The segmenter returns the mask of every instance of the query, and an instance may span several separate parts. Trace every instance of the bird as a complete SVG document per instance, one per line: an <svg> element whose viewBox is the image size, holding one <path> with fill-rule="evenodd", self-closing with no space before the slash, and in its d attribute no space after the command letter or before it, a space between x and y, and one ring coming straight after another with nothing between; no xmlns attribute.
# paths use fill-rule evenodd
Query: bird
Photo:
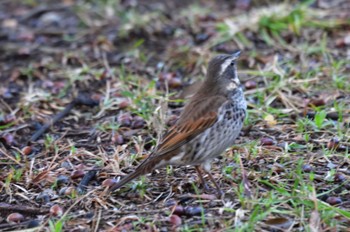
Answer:
<svg viewBox="0 0 350 232"><path fill-rule="evenodd" d="M236 51L231 54L224 54L218 55L211 59L209 63L206 76L202 84L185 105L176 123L166 131L159 141L155 148L147 158L139 164L135 170L110 187L108 192L113 192L139 176L151 173L154 169L158 169L168 165L177 166L185 166L189 165L194 166L200 180L205 189L208 190L208 186L203 176L203 170L215 186L218 194L222 194L221 189L210 172L212 160L220 155L228 148L233 145L241 130L246 116L247 105L242 86L238 77L236 64L241 52Z"/></svg>

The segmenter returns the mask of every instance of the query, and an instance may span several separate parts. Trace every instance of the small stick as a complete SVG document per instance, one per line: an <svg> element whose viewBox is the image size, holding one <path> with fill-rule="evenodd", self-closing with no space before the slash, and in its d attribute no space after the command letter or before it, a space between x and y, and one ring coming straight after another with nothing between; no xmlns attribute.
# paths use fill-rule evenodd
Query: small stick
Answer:
<svg viewBox="0 0 350 232"><path fill-rule="evenodd" d="M8 215L14 212L16 212L27 215L41 215L49 213L49 209L46 209L29 207L21 205L15 205L4 203L0 203L0 215L3 217Z"/></svg>
<svg viewBox="0 0 350 232"><path fill-rule="evenodd" d="M14 224L10 223L0 224L0 231L28 231L26 230L20 230L20 228L28 228L29 224L33 221L35 220L26 220L28 221L21 222Z"/></svg>
<svg viewBox="0 0 350 232"><path fill-rule="evenodd" d="M92 107L98 105L98 102L92 99L85 94L79 94L78 97L73 100L66 106L64 110L55 115L50 121L46 123L37 131L32 135L29 142L28 143L35 141L49 128L67 115L68 115L71 110L77 105L84 105Z"/></svg>
<svg viewBox="0 0 350 232"><path fill-rule="evenodd" d="M86 190L86 186L88 185L89 181L90 181L96 176L97 172L97 170L95 169L88 171L81 180L77 187L77 190L79 194L83 194Z"/></svg>
<svg viewBox="0 0 350 232"><path fill-rule="evenodd" d="M242 177L242 179L244 190L244 194L247 198L251 199L252 198L252 194L251 192L249 180L248 180L246 171L243 165L243 163L240 155L238 153L238 157L240 165Z"/></svg>

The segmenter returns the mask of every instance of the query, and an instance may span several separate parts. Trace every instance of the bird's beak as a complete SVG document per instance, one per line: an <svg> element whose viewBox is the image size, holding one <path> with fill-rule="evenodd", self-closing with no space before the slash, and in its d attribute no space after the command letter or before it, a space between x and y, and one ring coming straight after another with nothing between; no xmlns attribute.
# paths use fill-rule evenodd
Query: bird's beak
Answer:
<svg viewBox="0 0 350 232"><path fill-rule="evenodd" d="M233 51L232 57L235 59L239 58L239 57L241 53L241 52L242 51L238 50L234 52Z"/></svg>

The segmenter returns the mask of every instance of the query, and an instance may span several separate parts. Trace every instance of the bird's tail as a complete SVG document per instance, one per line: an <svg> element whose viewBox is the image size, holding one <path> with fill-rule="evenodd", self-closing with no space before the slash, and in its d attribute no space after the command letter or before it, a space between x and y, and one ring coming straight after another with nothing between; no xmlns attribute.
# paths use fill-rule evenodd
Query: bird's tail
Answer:
<svg viewBox="0 0 350 232"><path fill-rule="evenodd" d="M116 190L120 188L132 180L140 176L140 175L144 175L140 172L137 171L139 170L135 170L135 171L131 173L125 177L115 184L111 186L111 189L110 187L109 192L115 191Z"/></svg>
<svg viewBox="0 0 350 232"><path fill-rule="evenodd" d="M110 187L109 192L115 191L116 190L120 188L132 180L142 175L144 175L151 172L154 168L154 166L152 160L147 158L147 159L140 164L136 169L135 171L129 174L122 179L118 182Z"/></svg>

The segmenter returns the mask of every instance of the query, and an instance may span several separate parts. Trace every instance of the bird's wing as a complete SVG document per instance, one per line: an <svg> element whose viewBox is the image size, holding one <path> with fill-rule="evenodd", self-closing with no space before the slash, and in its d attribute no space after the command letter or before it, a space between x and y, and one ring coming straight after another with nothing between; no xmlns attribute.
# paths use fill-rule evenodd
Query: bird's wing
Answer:
<svg viewBox="0 0 350 232"><path fill-rule="evenodd" d="M216 96L215 97L199 98L199 100L192 100L185 108L178 121L174 126L170 128L152 154L139 165L136 170L125 177L119 182L113 185L110 189L111 192L121 187L133 179L141 175L151 172L158 164L162 162L163 158L171 157L177 154L179 148L190 141L203 131L211 127L218 119L218 109L223 105L226 100L226 97Z"/></svg>
<svg viewBox="0 0 350 232"><path fill-rule="evenodd" d="M159 156L168 153L177 149L190 141L194 138L199 134L212 126L218 119L218 110L224 103L227 99L222 96L212 96L214 97L203 98L196 101L192 101L186 106L177 123L172 127L168 131L164 136L160 143L155 150L154 155Z"/></svg>

